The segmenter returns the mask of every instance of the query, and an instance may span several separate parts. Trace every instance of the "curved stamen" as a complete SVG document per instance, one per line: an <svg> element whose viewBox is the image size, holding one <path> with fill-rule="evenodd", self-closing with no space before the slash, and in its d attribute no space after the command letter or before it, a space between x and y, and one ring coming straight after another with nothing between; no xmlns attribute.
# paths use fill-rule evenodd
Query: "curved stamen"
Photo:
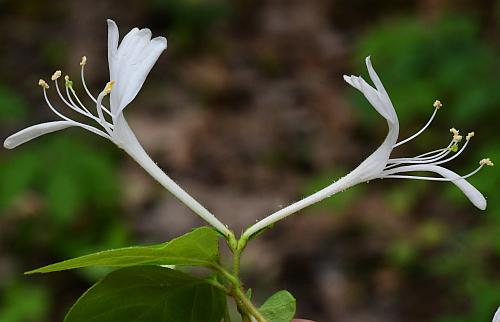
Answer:
<svg viewBox="0 0 500 322"><path fill-rule="evenodd" d="M77 106L69 103L64 97L61 92L58 83L57 78L54 82L56 87L56 90L60 98L68 107L82 115L83 115L99 122L100 120L92 114L90 113L88 113Z"/></svg>
<svg viewBox="0 0 500 322"><path fill-rule="evenodd" d="M68 96L70 96L69 93L70 92L71 92L74 98L75 98L79 105L81 109L88 113L89 115L93 115L84 105L79 98L74 90L72 85L72 81L70 81L68 76L65 76L66 84L66 88ZM71 101L73 104L75 103L71 100ZM76 104L75 105L76 107Z"/></svg>
<svg viewBox="0 0 500 322"><path fill-rule="evenodd" d="M107 133L111 136L112 136L112 132L111 127L107 126L107 122L105 120L102 110L102 104L101 104L103 99L111 90L114 84L114 81L112 81L107 83L106 87L104 89L99 95L96 101L96 107L98 114L99 117L103 123L104 124L102 124Z"/></svg>
<svg viewBox="0 0 500 322"><path fill-rule="evenodd" d="M441 164L446 163L456 158L457 157L464 151L470 140L470 138L468 137L465 143L459 151L450 157L444 160L443 160L436 162L430 163L432 164L437 165Z"/></svg>
<svg viewBox="0 0 500 322"><path fill-rule="evenodd" d="M427 128L431 123L435 117L439 108L441 108L436 106L435 109L427 123L416 133L408 138L393 145L393 148L395 148L399 146L412 140L418 136L427 129Z"/></svg>
<svg viewBox="0 0 500 322"><path fill-rule="evenodd" d="M443 150L443 152L431 157L426 158L416 159L409 158L402 161L396 162L390 162L393 164L388 164L385 168L385 170L391 169L401 165L404 164L439 164L447 162L450 160L454 159L457 155L455 155L444 162L440 160L447 156L452 150L448 148L449 149ZM463 147L461 151L460 149L460 154L463 150Z"/></svg>
<svg viewBox="0 0 500 322"><path fill-rule="evenodd" d="M408 161L419 160L427 160L432 159L441 155L445 153L452 147L452 145L456 143L456 142L453 138L448 145L444 148L439 149L421 154L417 156L408 158L397 158L389 159L388 164L395 163L399 163Z"/></svg>
<svg viewBox="0 0 500 322"><path fill-rule="evenodd" d="M45 100L50 109L58 116L64 120L70 122L71 122L76 126L78 126L103 137L111 140L111 136L98 129L88 125L73 120L67 117L58 111L50 102L48 98L46 90L48 88L48 84L47 87L43 86L42 85Z"/></svg>
<svg viewBox="0 0 500 322"><path fill-rule="evenodd" d="M64 78L66 81L66 94L71 104L80 109L75 103L71 97L71 93L76 100L80 106L85 112L86 113L88 113L88 116L104 127L104 124L101 122L106 122L107 126L112 128L113 124L109 123L104 117L102 121L100 118L98 118L87 109L80 100L76 94L75 90L73 88L73 82L70 80L68 75L67 74Z"/></svg>
<svg viewBox="0 0 500 322"><path fill-rule="evenodd" d="M97 101L96 99L89 90L86 84L84 74L84 70L86 63L86 58L84 55L82 58L82 62L80 63L81 67L81 80L85 91L90 98L96 103ZM105 107L102 104L101 106L102 110L103 110L109 115L112 117L113 117L112 113Z"/></svg>
<svg viewBox="0 0 500 322"><path fill-rule="evenodd" d="M63 119L70 122L75 122L75 121L64 115L57 110L50 102L48 98L46 88L43 88L43 92L45 100L50 109L58 116Z"/></svg>

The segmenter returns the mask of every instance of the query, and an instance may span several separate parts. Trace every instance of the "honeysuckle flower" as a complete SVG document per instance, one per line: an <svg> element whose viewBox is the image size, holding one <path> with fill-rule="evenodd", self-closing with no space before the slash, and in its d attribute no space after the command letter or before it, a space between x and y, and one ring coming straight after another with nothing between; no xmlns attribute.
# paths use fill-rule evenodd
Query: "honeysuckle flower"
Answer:
<svg viewBox="0 0 500 322"><path fill-rule="evenodd" d="M124 36L120 44L118 27L114 21L108 19L108 59L110 80L96 98L88 88L85 81L84 71L87 63L87 56L82 57L80 64L81 68L81 82L86 93L95 104L96 113L92 113L90 109L85 106L73 87L73 83L68 76L64 76L64 94L59 85L59 80L62 74L59 70L54 73L51 78L57 93L62 102L73 111L85 117L98 125L94 126L73 120L58 110L49 99L47 92L51 86L42 78L38 83L41 88L48 107L62 120L34 125L18 132L7 138L3 143L6 148L11 149L42 135L75 126L80 127L108 139L124 150L134 159L153 177L168 190L206 221L226 236L230 234L229 229L204 207L175 183L169 176L164 173L146 153L126 121L123 111L136 96L144 83L147 76L161 54L167 47L167 40L163 37L158 37L151 39L151 31L146 28L142 29L134 28ZM103 100L109 93L110 99L110 108L104 107Z"/></svg>
<svg viewBox="0 0 500 322"><path fill-rule="evenodd" d="M394 149L414 139L426 130L443 104L438 99L433 103L434 110L428 122L418 132L404 140L398 142L399 130L399 122L398 117L391 101L380 79L372 66L370 57L366 57L366 64L370 77L376 88L368 84L362 77L354 76L343 76L346 82L360 91L380 115L388 122L388 133L385 139L378 149L374 152L350 173L323 189L266 217L249 228L244 232L244 236L249 237L264 228L300 210L357 184L376 179L392 178L437 181L446 181L455 184L476 207L482 210L486 209L486 200L482 194L465 179L475 174L485 165L492 167L493 163L488 159L484 159L479 162L478 168L465 176L461 176L441 165L453 160L463 152L473 136L474 132L467 133L463 146L459 149L458 144L464 139L455 128L449 129L453 136L449 144L445 147L413 157L395 158L390 157ZM441 177L406 175L410 172L433 172Z"/></svg>

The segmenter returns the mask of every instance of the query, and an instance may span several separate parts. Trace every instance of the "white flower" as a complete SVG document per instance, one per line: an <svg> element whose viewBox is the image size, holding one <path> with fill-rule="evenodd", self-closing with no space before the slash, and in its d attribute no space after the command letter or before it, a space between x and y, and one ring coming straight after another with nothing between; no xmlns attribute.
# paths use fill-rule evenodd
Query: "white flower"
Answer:
<svg viewBox="0 0 500 322"><path fill-rule="evenodd" d="M227 227L221 223L218 219L181 188L157 166L144 150L126 121L123 111L128 104L136 97L150 71L162 52L167 48L167 40L163 37L158 37L151 39L151 32L148 28L142 29L134 28L125 36L119 45L119 33L118 28L114 21L108 19L108 57L110 80L97 98L91 94L85 82L84 71L87 61L87 57L82 57L81 64L81 80L86 93L96 104L96 114L92 113L81 101L73 87L73 82L65 75L65 96L61 91L58 81L62 74L61 71L56 71L52 76L57 93L64 104L74 111L97 123L98 127L75 121L60 112L50 101L47 94L49 86L44 80L40 80L39 84L42 88L45 99L50 109L62 120L34 125L18 132L7 138L3 143L6 148L11 149L42 135L74 126L80 127L97 134L110 140L123 149L143 167L154 178L200 216L226 236L230 233ZM102 100L110 93L110 109L104 107Z"/></svg>
<svg viewBox="0 0 500 322"><path fill-rule="evenodd" d="M388 126L388 134L380 147L351 172L342 178L323 189L266 217L245 231L244 236L249 237L264 228L306 207L362 182L367 182L374 179L399 178L438 181L447 181L456 185L476 207L482 210L486 209L486 200L482 194L465 179L476 173L485 165L493 166L492 162L488 159L481 160L478 168L465 176L461 176L441 165L452 160L462 153L475 133L469 133L463 146L458 151L458 143L462 140L462 136L454 128L449 131L454 135L451 141L446 147L414 157L400 158L390 158L393 149L412 140L422 133L430 124L438 111L442 106L441 101L435 101L432 116L422 129L410 137L397 143L399 132L399 121L392 103L381 81L373 68L369 57L366 57L366 64L370 77L374 84L375 88L368 84L363 78L355 76L344 76L345 81L363 93L366 98L381 116L386 119ZM423 171L437 173L440 177L415 176L406 175L407 172Z"/></svg>
<svg viewBox="0 0 500 322"><path fill-rule="evenodd" d="M493 318L492 322L500 322L500 307L499 307L496 312Z"/></svg>

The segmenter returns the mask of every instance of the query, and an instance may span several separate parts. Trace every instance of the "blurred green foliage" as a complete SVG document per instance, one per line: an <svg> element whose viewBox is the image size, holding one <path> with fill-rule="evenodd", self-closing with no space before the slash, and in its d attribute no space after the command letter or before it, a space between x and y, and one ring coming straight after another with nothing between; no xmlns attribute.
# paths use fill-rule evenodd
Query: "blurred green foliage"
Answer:
<svg viewBox="0 0 500 322"><path fill-rule="evenodd" d="M64 135L48 135L20 147L13 152L2 151L0 161L0 222L3 227L14 227L1 236L4 243L9 245L9 252L20 254L33 254L26 256L14 256L16 262L10 264L23 270L28 270L41 262L45 263L49 260L40 256L49 256L50 260L56 259L60 260L81 255L92 251L123 246L128 243L129 233L124 221L119 216L120 189L115 155L101 145L97 138L90 136L78 136L75 129L65 131ZM7 284L0 283L0 289L4 295L0 300L0 322L13 322L44 321L53 301L46 287L31 283L27 285L17 283ZM27 117L27 103L12 90L0 86L0 122L6 124L18 123ZM98 269L89 269L78 272L85 280L94 281L102 276L108 270Z"/></svg>
<svg viewBox="0 0 500 322"><path fill-rule="evenodd" d="M0 124L4 124L12 122L21 120L25 118L27 114L27 104L22 97L18 96L13 93L13 90L4 85L0 84Z"/></svg>
<svg viewBox="0 0 500 322"><path fill-rule="evenodd" d="M5 288L4 293L5 295L1 302L0 311L0 322L37 322L45 320L48 315L48 310L50 306L50 295L45 287L35 286L31 283L29 285L22 283L14 283Z"/></svg>
<svg viewBox="0 0 500 322"><path fill-rule="evenodd" d="M493 115L500 101L500 93L497 89L498 72L500 65L498 50L481 37L478 22L473 18L454 15L447 15L432 22L407 18L391 21L372 29L361 38L354 59L360 71L364 72L364 57L371 55L374 63L396 107L401 123L406 124L417 118L430 115L433 101L439 98L444 104L443 108L448 114L447 120L464 125L485 120ZM368 106L362 99L358 99L360 105Z"/></svg>
<svg viewBox="0 0 500 322"><path fill-rule="evenodd" d="M214 27L230 18L232 10L230 1L224 0L150 0L153 7L161 13L161 19L167 22L168 36L169 40L175 43L176 51L185 54L200 50L202 41L206 37L210 37Z"/></svg>

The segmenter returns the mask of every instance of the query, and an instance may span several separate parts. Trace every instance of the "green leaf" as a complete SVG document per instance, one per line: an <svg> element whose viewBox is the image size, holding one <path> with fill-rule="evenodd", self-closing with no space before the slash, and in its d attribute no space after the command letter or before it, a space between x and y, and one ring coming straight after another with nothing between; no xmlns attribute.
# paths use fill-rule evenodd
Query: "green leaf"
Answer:
<svg viewBox="0 0 500 322"><path fill-rule="evenodd" d="M266 300L259 310L266 319L270 322L290 322L293 318L295 314L296 306L296 301L294 297L287 291L282 290L274 294Z"/></svg>
<svg viewBox="0 0 500 322"><path fill-rule="evenodd" d="M196 278L176 270L155 266L139 266L120 269L111 273L84 293L73 306L65 317L65 322L107 322L112 321L157 322L220 322L223 317L225 306L225 296L223 292L201 279Z"/></svg>
<svg viewBox="0 0 500 322"><path fill-rule="evenodd" d="M44 273L92 266L105 266L122 267L140 265L177 265L210 266L218 261L218 239L220 235L214 230L208 227L200 227L184 235L163 244L157 245L121 248L99 252L53 264L27 272L26 274L39 273Z"/></svg>

